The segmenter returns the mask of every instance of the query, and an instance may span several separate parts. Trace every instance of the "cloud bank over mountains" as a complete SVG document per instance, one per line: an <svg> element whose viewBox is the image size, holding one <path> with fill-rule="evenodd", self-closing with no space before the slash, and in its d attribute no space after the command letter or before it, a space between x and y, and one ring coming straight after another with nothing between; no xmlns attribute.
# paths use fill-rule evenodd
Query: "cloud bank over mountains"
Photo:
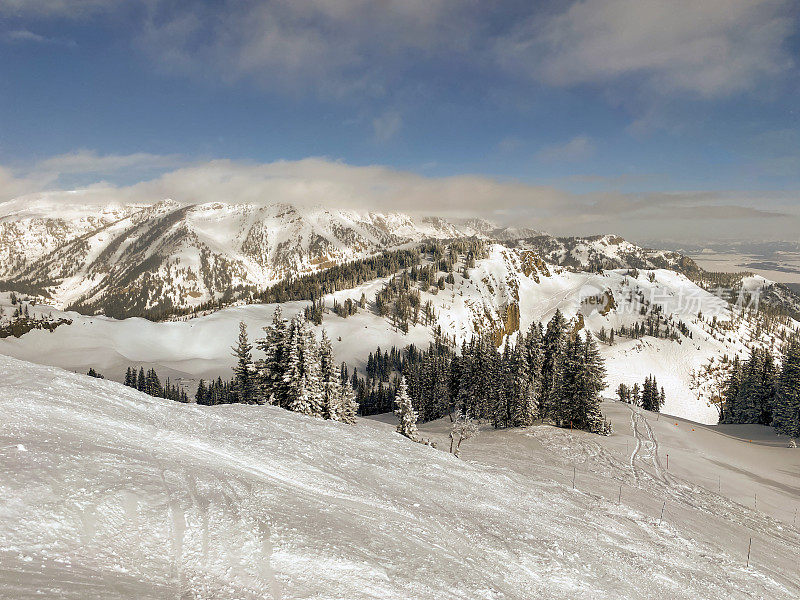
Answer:
<svg viewBox="0 0 800 600"><path fill-rule="evenodd" d="M186 204L213 202L242 203L270 203L285 202L297 205L455 217L484 217L502 224L527 225L562 235L616 232L631 237L659 236L688 239L697 236L781 239L792 236L800 221L790 193L751 195L731 192L685 191L634 194L617 192L577 194L560 188L476 175L429 177L380 165L356 166L325 158L260 163L222 159L181 164L180 157L145 154L101 156L85 150L76 153L51 157L23 169L0 168L0 201L16 199L16 207L45 197L50 202L94 204L121 203L152 203L167 198ZM132 172L147 173L155 169L161 173L127 185L112 184L98 176ZM90 178L78 194L57 185L65 178ZM715 230L727 235L714 236Z"/></svg>

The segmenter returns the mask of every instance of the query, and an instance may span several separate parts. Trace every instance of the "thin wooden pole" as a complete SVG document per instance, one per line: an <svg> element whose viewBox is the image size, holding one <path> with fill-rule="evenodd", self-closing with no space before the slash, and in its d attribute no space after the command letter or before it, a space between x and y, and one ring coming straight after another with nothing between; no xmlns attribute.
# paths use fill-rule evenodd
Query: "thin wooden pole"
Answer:
<svg viewBox="0 0 800 600"><path fill-rule="evenodd" d="M619 489L618 504L622 503L621 502L621 499L622 485L620 485Z"/></svg>
<svg viewBox="0 0 800 600"><path fill-rule="evenodd" d="M749 564L751 551L752 541L752 537L750 537L749 541L747 559L747 566L749 569Z"/></svg>
<svg viewBox="0 0 800 600"><path fill-rule="evenodd" d="M576 471L576 467L574 466L573 466L573 478L572 485L573 491L575 488Z"/></svg>
<svg viewBox="0 0 800 600"><path fill-rule="evenodd" d="M660 525L663 519L664 512L666 503L666 501L663 502L661 514L659 521L659 525Z"/></svg>

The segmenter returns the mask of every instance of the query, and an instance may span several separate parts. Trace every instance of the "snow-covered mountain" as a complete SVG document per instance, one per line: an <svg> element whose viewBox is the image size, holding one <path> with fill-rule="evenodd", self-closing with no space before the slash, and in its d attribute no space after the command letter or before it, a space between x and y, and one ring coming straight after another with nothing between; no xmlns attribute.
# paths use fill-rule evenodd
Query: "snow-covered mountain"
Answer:
<svg viewBox="0 0 800 600"><path fill-rule="evenodd" d="M674 270L691 276L699 274L700 270L692 260L677 252L645 248L636 245L616 235L609 234L584 237L555 237L547 235L529 237L519 242L520 246L535 250L549 263L577 270L590 271L621 268L654 269L662 268Z"/></svg>
<svg viewBox="0 0 800 600"><path fill-rule="evenodd" d="M0 433L0 594L3 598L116 599L173 598L465 599L492 598L597 599L796 598L800 592L795 574L800 535L791 525L793 451L760 428L716 430L664 419L619 403L603 406L619 425L617 434L608 438L545 426L516 430L485 431L465 444L462 461L446 453L446 423L425 425L423 435L440 441L440 450L412 442L396 433L391 425L362 418L354 426L304 416L271 406L224 405L207 407L154 398L120 385L0 356L0 408L5 416ZM758 511L752 508L753 492L758 496Z"/></svg>
<svg viewBox="0 0 800 600"><path fill-rule="evenodd" d="M144 314L147 310L192 307L248 287L261 288L279 280L308 273L430 238L439 239L477 236L487 239L511 239L540 233L530 229L504 229L481 219L457 222L435 217L414 218L401 213L385 214L316 208L302 208L285 204L254 205L222 202L187 206L167 200L149 206L112 204L101 208L80 205L80 196L67 206L44 197L28 200L22 199L0 204L0 273L6 287L50 297L60 307L80 306L83 312L111 312L115 314Z"/></svg>

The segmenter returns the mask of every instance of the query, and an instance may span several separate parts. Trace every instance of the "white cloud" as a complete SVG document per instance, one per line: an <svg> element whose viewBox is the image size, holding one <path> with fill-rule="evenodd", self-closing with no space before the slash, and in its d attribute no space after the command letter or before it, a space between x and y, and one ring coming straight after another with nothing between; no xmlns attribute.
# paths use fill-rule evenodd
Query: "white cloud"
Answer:
<svg viewBox="0 0 800 600"><path fill-rule="evenodd" d="M128 0L0 0L0 15L19 17L69 18L80 18L93 13L110 11Z"/></svg>
<svg viewBox="0 0 800 600"><path fill-rule="evenodd" d="M48 44L73 47L77 45L73 40L49 37L46 37L26 29L21 29L7 32L0 34L0 39L5 42L15 44L29 43L40 44Z"/></svg>
<svg viewBox="0 0 800 600"><path fill-rule="evenodd" d="M595 150L595 145L592 139L585 135L579 135L563 143L550 145L543 148L536 154L536 158L545 162L566 162L582 160L593 155Z"/></svg>
<svg viewBox="0 0 800 600"><path fill-rule="evenodd" d="M151 177L187 163L182 157L175 155L161 155L146 153L137 153L126 155L100 155L94 151L86 150L77 151L56 155L25 166L13 168L0 166L0 202L5 201L34 192L57 189L61 186L79 186L108 187L97 183L105 178L124 179L137 181L144 177Z"/></svg>
<svg viewBox="0 0 800 600"><path fill-rule="evenodd" d="M172 9L170 3L154 1L139 45L161 65L200 75L210 72L229 81L252 80L269 89L284 92L314 90L326 96L365 95L372 97L385 95L387 84L404 68L404 61L413 55L415 60L429 53L455 53L462 49L468 37L467 30L475 25L457 0L346 0L294 0L290 2L219 2L187 12ZM460 40L456 34L460 27L463 32Z"/></svg>
<svg viewBox="0 0 800 600"><path fill-rule="evenodd" d="M382 98L402 87L417 92L419 80L410 74L422 65L428 74L444 73L456 66L482 77L501 66L514 82L533 80L559 86L600 83L609 89L629 79L634 92L645 89L652 95L686 93L712 98L755 89L763 82L779 80L793 62L785 43L796 29L792 0L574 0L553 5L451 0L220 0L215 2L177 3L167 0L0 0L0 16L70 19L119 12L126 5L137 6L129 27L139 48L149 55L159 68L227 82L251 81L271 91L291 94L312 91L326 98ZM436 86L436 81L422 80L422 84Z"/></svg>
<svg viewBox="0 0 800 600"><path fill-rule="evenodd" d="M59 176L80 174L85 175L96 175L107 176L121 171L136 172L158 169L162 170L174 167L186 161L177 155L160 155L148 153L136 153L125 155L100 155L90 150L82 149L73 152L57 155L38 162L31 168L32 173L41 175L51 179Z"/></svg>
<svg viewBox="0 0 800 600"><path fill-rule="evenodd" d="M319 157L295 161L280 161L263 164L216 160L186 166L134 184L121 186L101 182L87 187L79 195L71 192L47 192L48 201L61 198L65 205L81 203L102 205L113 202L151 203L167 197L186 204L220 201L263 204L285 202L303 206L319 206L454 217L480 216L515 225L526 224L558 234L571 235L613 232L635 237L698 239L739 235L743 239L779 239L795 235L800 222L796 200L791 193L736 193L720 191L625 194L615 192L576 194L554 187L534 185L519 181L504 181L476 175L429 177L380 166L353 166ZM86 158L67 154L39 163L74 172L111 169L127 174L127 166L159 163L155 155L131 155L127 157L94 157L90 152ZM0 201L55 188L52 180L16 174L0 167ZM25 205L24 197L13 205Z"/></svg>
<svg viewBox="0 0 800 600"><path fill-rule="evenodd" d="M515 73L523 72L554 85L612 83L628 76L641 76L652 91L663 93L691 92L707 98L752 89L764 79L781 73L791 65L791 59L784 45L794 28L787 0L678 0L667 2L660 0L594 0L573 2L567 10L546 18L533 17L497 43L497 52L503 64Z"/></svg>

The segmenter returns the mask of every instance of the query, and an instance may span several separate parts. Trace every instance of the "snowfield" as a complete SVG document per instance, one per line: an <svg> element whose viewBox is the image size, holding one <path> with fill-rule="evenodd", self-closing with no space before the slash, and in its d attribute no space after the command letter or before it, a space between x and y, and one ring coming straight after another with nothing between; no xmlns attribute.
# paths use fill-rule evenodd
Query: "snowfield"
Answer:
<svg viewBox="0 0 800 600"><path fill-rule="evenodd" d="M0 432L0 598L345 598L349 599L708 598L796 598L800 593L797 571L800 535L785 515L798 500L799 452L756 437L753 444L735 438L735 432L695 431L687 424L632 411L627 405L606 405L618 432L609 438L539 426L524 430L486 431L464 445L464 460L398 436L390 424L362 419L354 426L308 418L273 407L233 405L205 407L152 398L119 384L0 356L0 409L5 417ZM781 505L780 515L755 510L723 494L748 488ZM722 495L691 480L690 473L719 476ZM441 437L446 425L439 421L422 427L423 436ZM759 473L749 478L743 460L760 461ZM749 567L746 561L748 538L754 539ZM665 448L674 464L664 465ZM578 483L572 490L572 466Z"/></svg>

